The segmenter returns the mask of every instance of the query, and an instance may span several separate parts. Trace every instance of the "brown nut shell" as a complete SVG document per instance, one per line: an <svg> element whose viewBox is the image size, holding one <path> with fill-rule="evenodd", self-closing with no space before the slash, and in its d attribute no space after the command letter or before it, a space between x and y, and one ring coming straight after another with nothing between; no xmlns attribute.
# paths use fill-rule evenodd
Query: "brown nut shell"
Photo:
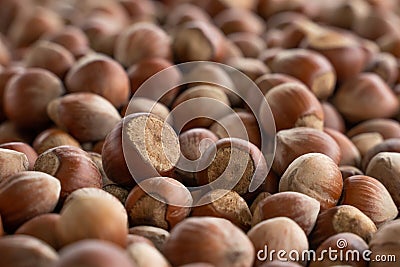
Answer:
<svg viewBox="0 0 400 267"><path fill-rule="evenodd" d="M27 157L24 153L9 149L4 148L0 148L0 183L6 180L10 176L23 171L27 171L29 168L29 162Z"/></svg>
<svg viewBox="0 0 400 267"><path fill-rule="evenodd" d="M371 219L378 227L387 222L392 220L398 216L398 210L390 194L381 182L376 179L369 176L357 175L349 177L344 181L343 194L340 204L345 205L351 205L359 209Z"/></svg>
<svg viewBox="0 0 400 267"><path fill-rule="evenodd" d="M282 176L279 185L279 192L288 191L295 191L305 194L318 200L321 206L321 210L325 210L332 207L336 206L342 193L343 185L342 176L338 166L336 164L330 157L320 153L308 153L297 158L291 163Z"/></svg>
<svg viewBox="0 0 400 267"><path fill-rule="evenodd" d="M185 220L179 224L171 231L171 235L164 246L163 253L172 265L175 266L198 262L204 262L223 267L233 266L252 267L254 258L254 249L248 237L238 228L226 219L210 217L193 217Z"/></svg>
<svg viewBox="0 0 400 267"><path fill-rule="evenodd" d="M33 170L33 166L38 156L38 155L32 147L26 143L20 142L11 142L7 143L4 143L0 145L0 148L9 149L23 153L26 155L29 163L29 170Z"/></svg>
<svg viewBox="0 0 400 267"><path fill-rule="evenodd" d="M0 183L0 212L5 230L14 230L25 222L34 217L45 213L52 212L58 202L61 189L60 183L56 178L44 173L32 171L25 171L13 175L4 181Z"/></svg>
<svg viewBox="0 0 400 267"><path fill-rule="evenodd" d="M50 128L42 132L38 135L36 137L34 141L33 142L33 147L39 155L49 149L60 146L65 146L63 145L78 147L76 148L81 148L81 146L78 141L66 132L59 129L54 128Z"/></svg>

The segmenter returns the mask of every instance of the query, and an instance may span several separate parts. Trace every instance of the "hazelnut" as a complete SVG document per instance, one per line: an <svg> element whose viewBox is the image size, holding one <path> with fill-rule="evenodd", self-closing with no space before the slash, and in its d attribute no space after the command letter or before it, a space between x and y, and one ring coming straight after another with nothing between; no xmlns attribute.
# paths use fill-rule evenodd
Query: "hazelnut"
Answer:
<svg viewBox="0 0 400 267"><path fill-rule="evenodd" d="M339 164L341 157L341 149L335 140L325 132L310 128L302 127L279 131L276 136L276 146L275 157L273 163L272 168L278 175L282 175L288 167L290 163L300 156L309 153L321 153L330 157L335 164Z"/></svg>
<svg viewBox="0 0 400 267"><path fill-rule="evenodd" d="M102 96L112 103L117 109L128 102L130 90L128 77L122 66L112 59L108 57L98 54L90 54L79 59L72 67L65 78L65 82L68 92L91 92ZM94 80L93 76L95 72L96 77Z"/></svg>
<svg viewBox="0 0 400 267"><path fill-rule="evenodd" d="M12 175L23 171L27 171L29 168L29 162L27 157L24 153L17 151L9 149L4 148L0 148L0 182L4 181L5 180L10 176Z"/></svg>
<svg viewBox="0 0 400 267"><path fill-rule="evenodd" d="M337 143L340 149L341 153L341 159L339 163L339 165L359 166L361 161L361 156L365 154L363 154L359 153L362 152L358 150L359 146L355 142L354 144L354 140L350 141L348 137L341 133L335 130L327 128L326 129L325 127L324 132L331 136Z"/></svg>
<svg viewBox="0 0 400 267"><path fill-rule="evenodd" d="M400 56L399 49L398 51L400 44L400 36L397 34L385 34L376 40L376 42L382 52L387 52L395 56L395 57L399 57Z"/></svg>
<svg viewBox="0 0 400 267"><path fill-rule="evenodd" d="M388 152L382 152L376 154L370 161L366 170L366 175L373 177L380 181L385 187L388 191L399 210L400 208L400 195L398 194L400 187L400 153Z"/></svg>
<svg viewBox="0 0 400 267"><path fill-rule="evenodd" d="M203 154L200 160L199 167L202 168L208 166L195 175L199 185L208 185L213 189L231 189L246 199L253 197L250 189L252 184L264 181L268 174L267 163L261 151L256 146L249 142L238 138L226 138L216 141L215 146L210 146Z"/></svg>
<svg viewBox="0 0 400 267"><path fill-rule="evenodd" d="M378 227L387 222L396 218L398 214L397 208L390 194L381 182L374 178L367 176L358 175L352 176L344 180L343 195L340 204L345 205L351 205L359 209L371 219Z"/></svg>
<svg viewBox="0 0 400 267"><path fill-rule="evenodd" d="M150 246L155 247L151 240L145 237L138 235L132 234L128 234L127 239L128 239L127 244L127 246L130 246L131 244L140 243L144 243L149 245Z"/></svg>
<svg viewBox="0 0 400 267"><path fill-rule="evenodd" d="M53 266L58 260L58 256L56 251L48 245L42 241L33 237L22 235L12 235L0 238L0 265L6 267L38 266L49 267Z"/></svg>
<svg viewBox="0 0 400 267"><path fill-rule="evenodd" d="M399 102L393 92L385 82L377 75L373 73L362 73L344 82L339 88L335 94L333 101L334 105L347 121L352 122L357 122L370 119L390 117L396 114L399 108ZM364 95L361 99L360 95ZM370 109L373 105L374 109Z"/></svg>
<svg viewBox="0 0 400 267"><path fill-rule="evenodd" d="M10 79L15 75L22 73L25 69L21 67L17 67L13 66L15 67L8 67L0 70L0 122L6 119L4 108L4 92L7 84Z"/></svg>
<svg viewBox="0 0 400 267"><path fill-rule="evenodd" d="M198 262L206 262L214 265L223 267L238 266L248 267L253 266L255 252L252 244L247 236L238 228L226 219L211 217L193 217L185 220L172 229L171 234L164 246L163 253L172 265L175 266Z"/></svg>
<svg viewBox="0 0 400 267"><path fill-rule="evenodd" d="M49 149L60 146L73 146L78 148L82 148L77 140L67 133L59 129L54 128L50 128L45 130L38 135L35 139L33 143L33 147L39 155Z"/></svg>
<svg viewBox="0 0 400 267"><path fill-rule="evenodd" d="M46 39L52 42L60 45L67 49L75 58L79 58L87 53L89 49L88 39L84 32L80 28L73 26L66 26L59 31L52 34L48 35Z"/></svg>
<svg viewBox="0 0 400 267"><path fill-rule="evenodd" d="M271 67L272 72L288 74L298 79L307 85L318 99L327 99L333 92L336 81L336 76L335 71L329 61L319 53L310 50L300 49L293 49L280 52L274 57Z"/></svg>
<svg viewBox="0 0 400 267"><path fill-rule="evenodd" d="M383 81L385 81L388 85L393 86L396 81L397 81L398 77L398 68L397 59L392 55L388 53L378 53L372 60L369 64L366 69L367 72L371 72L375 73L381 77Z"/></svg>
<svg viewBox="0 0 400 267"><path fill-rule="evenodd" d="M227 219L240 228L244 231L249 230L251 225L252 216L248 206L246 202L240 195L235 192L221 189L217 189L209 192L200 198L196 205L192 210L191 216L209 216L223 218Z"/></svg>
<svg viewBox="0 0 400 267"><path fill-rule="evenodd" d="M125 204L126 201L129 194L129 190L124 187L120 186L116 184L108 184L104 186L103 187L102 189L107 192L114 196L123 204Z"/></svg>
<svg viewBox="0 0 400 267"><path fill-rule="evenodd" d="M309 31L308 36L305 40L303 40L302 46L316 51L325 57L331 64L334 69L338 81L344 82L349 79L351 79L362 71L367 63L368 58L368 54L361 42L358 41L356 36L350 34L324 28L317 27L317 33L313 32L313 30Z"/></svg>
<svg viewBox="0 0 400 267"><path fill-rule="evenodd" d="M322 130L324 117L323 111L320 103L316 97L304 86L298 83L285 83L274 87L265 94L265 98L273 115L277 131L295 127L310 127ZM266 131L270 126L267 119L262 115L264 110L268 108L264 100L260 107L260 115L261 125Z"/></svg>
<svg viewBox="0 0 400 267"><path fill-rule="evenodd" d="M294 221L286 217L275 217L277 218L268 219L261 222L252 228L247 234L254 246L258 257L261 251L265 251L265 246L268 246L268 250L281 251L279 250L290 251L297 251L300 255L309 248L307 237L302 228ZM260 266L263 262L259 256L255 261L255 266ZM268 258L270 255L265 255L265 261L271 261L275 259L276 255L272 258Z"/></svg>
<svg viewBox="0 0 400 267"><path fill-rule="evenodd" d="M371 259L375 259L377 255L393 255L397 260L400 256L399 252L400 245L398 235L400 228L400 220L396 220L386 224L382 226L379 230L372 238L369 244L370 249L372 252ZM394 262L392 257L392 262L387 262L371 261L370 264L371 267L378 267L385 266L390 267L394 267L398 264L395 259Z"/></svg>
<svg viewBox="0 0 400 267"><path fill-rule="evenodd" d="M179 158L179 142L175 132L170 125L164 122L156 116L148 113L136 113L128 116L118 123L114 128L107 136L103 145L102 158L104 170L108 178L114 182L121 185L131 187L135 185L135 179L142 179L159 176L167 176L172 173ZM128 157L128 163L124 158ZM124 141L124 151L123 148L123 139Z"/></svg>
<svg viewBox="0 0 400 267"><path fill-rule="evenodd" d="M171 266L165 258L154 246L144 243L135 243L127 246L127 252L129 257L134 264L138 267L169 267Z"/></svg>
<svg viewBox="0 0 400 267"><path fill-rule="evenodd" d="M60 30L63 24L61 19L56 13L49 9L42 7L37 6L31 8L27 13L17 17L13 22L9 30L9 38L12 44L16 47L27 47L32 44L45 34L51 33Z"/></svg>
<svg viewBox="0 0 400 267"><path fill-rule="evenodd" d="M351 176L358 175L363 175L364 173L359 169L353 166L344 165L339 167L340 171L341 171L343 180L344 180Z"/></svg>
<svg viewBox="0 0 400 267"><path fill-rule="evenodd" d="M51 72L57 76L62 79L74 63L74 58L72 54L66 49L62 46L58 44L47 41L42 40L35 43L28 52L25 58L25 63L26 67L35 67L45 69Z"/></svg>
<svg viewBox="0 0 400 267"><path fill-rule="evenodd" d="M172 228L178 223L188 216L190 212L190 205L192 205L192 198L189 190L177 181L171 178L165 177L154 177L143 181L133 188L126 199L125 206L129 217L130 225L147 225L156 226L167 230Z"/></svg>
<svg viewBox="0 0 400 267"><path fill-rule="evenodd" d="M396 32L396 26L399 21L394 21L394 14L392 14L386 10L375 8L370 8L368 13L364 16L360 17L355 22L352 29L356 34L360 36L371 40L375 40L382 36L386 34L392 34Z"/></svg>
<svg viewBox="0 0 400 267"><path fill-rule="evenodd" d="M316 255L323 257L321 261L318 257L318 261L311 261L309 267L328 267L334 265L349 264L356 267L365 267L369 264L360 256L358 260L354 255L354 260L348 257L347 261L345 257L334 260L326 255L323 251L328 251L336 250L338 255L350 255L348 252L350 251L353 253L357 252L358 255L364 255L365 250L368 250L368 246L366 242L360 237L352 233L340 233L326 239L318 248L316 251ZM350 254L355 255L357 254Z"/></svg>
<svg viewBox="0 0 400 267"><path fill-rule="evenodd" d="M64 93L64 89L61 80L50 72L42 69L28 69L24 72L18 75L16 75L7 83L4 94L4 107L6 116L18 126L25 128L42 128L46 126L50 123L50 120L46 113L46 108L49 103Z"/></svg>
<svg viewBox="0 0 400 267"><path fill-rule="evenodd" d="M331 103L327 102L322 102L321 105L323 110L324 116L324 128L329 128L337 131L343 133L345 132L345 123L343 118L337 110Z"/></svg>
<svg viewBox="0 0 400 267"><path fill-rule="evenodd" d="M84 239L88 239L92 238L110 241L122 247L126 247L126 237L128 233L127 222L127 214L123 206L119 200L110 194L100 189L94 188L81 188L70 194L61 210L59 221L57 225L57 230L59 233L61 247Z"/></svg>
<svg viewBox="0 0 400 267"><path fill-rule="evenodd" d="M340 205L321 212L318 216L316 224L310 237L311 246L316 248L324 241L333 235L346 232L353 233L359 236L367 242L369 241L371 237L377 230L377 228L372 220L357 208L349 205Z"/></svg>
<svg viewBox="0 0 400 267"><path fill-rule="evenodd" d="M234 137L249 141L255 145L260 148L261 146L261 135L258 123L254 115L248 112L237 112L228 115L215 122L211 125L209 129L221 139L222 138ZM242 122L245 129L242 129L242 127L238 127L238 119Z"/></svg>
<svg viewBox="0 0 400 267"><path fill-rule="evenodd" d="M192 21L184 24L175 31L172 43L172 48L175 59L177 62L196 61L220 61L224 58L225 48L225 38L222 32L217 28L213 24L201 21Z"/></svg>
<svg viewBox="0 0 400 267"><path fill-rule="evenodd" d="M308 236L315 225L320 208L320 203L315 199L304 194L295 192L282 192L270 196L260 201L257 208L259 213L257 220L253 220L252 225L254 226L260 222L269 219L277 217L287 217L295 221L304 231Z"/></svg>
<svg viewBox="0 0 400 267"><path fill-rule="evenodd" d="M187 85L191 87L199 85L206 85L217 86L218 88L223 90L228 97L230 103L234 106L240 106L242 99L238 96L238 92L239 88L236 88L233 75L229 75L230 67L214 64L201 63L197 65L190 70L183 78L184 81L202 81L200 82L193 82Z"/></svg>
<svg viewBox="0 0 400 267"><path fill-rule="evenodd" d="M117 61L119 61L123 66L128 67L143 59L158 57L168 59L171 57L170 38L160 27L154 24L146 22L139 22L123 30L121 34L117 38L114 51L114 55Z"/></svg>
<svg viewBox="0 0 400 267"><path fill-rule="evenodd" d="M162 251L165 243L169 238L170 234L169 232L161 228L150 226L136 226L129 229L129 233L132 234L138 235L149 239L155 246L159 251Z"/></svg>
<svg viewBox="0 0 400 267"><path fill-rule="evenodd" d="M269 68L260 60L256 58L247 57L249 58L241 57L235 57L226 60L226 64L232 67L246 75L249 78L253 81L254 81L261 76L265 74L270 72Z"/></svg>
<svg viewBox="0 0 400 267"><path fill-rule="evenodd" d="M225 35L238 32L246 32L255 34L259 35L263 33L265 29L265 24L263 20L256 14L245 9L233 8L228 8L221 12L216 16L214 17L214 21L215 25L223 31Z"/></svg>
<svg viewBox="0 0 400 267"><path fill-rule="evenodd" d="M211 22L211 18L204 10L197 6L193 4L189 3L181 3L181 4L174 6L167 15L165 23L168 28L173 32L177 28L188 22L194 21L198 21Z"/></svg>
<svg viewBox="0 0 400 267"><path fill-rule="evenodd" d="M372 119L365 121L358 124L352 128L347 132L347 137L351 138L356 135L361 133L376 132L381 134L384 139L395 138L399 138L400 136L400 125L397 121L389 119Z"/></svg>
<svg viewBox="0 0 400 267"><path fill-rule="evenodd" d="M62 249L59 254L59 260L52 266L57 267L82 266L105 267L109 266L130 267L135 267L134 263L131 260L125 251L121 248L112 243L100 240L92 240L88 239L90 240L85 240L74 243Z"/></svg>
<svg viewBox="0 0 400 267"><path fill-rule="evenodd" d="M322 211L332 207L336 206L342 193L343 185L342 175L336 163L329 157L323 154L317 153L309 153L298 157L291 163L282 176L279 185L279 192L288 191L293 191L302 193L314 198L320 202Z"/></svg>
<svg viewBox="0 0 400 267"><path fill-rule="evenodd" d="M94 13L87 18L86 17L82 23L81 21L81 28L87 37L89 41L90 48L97 52L112 56L114 53L117 38L119 34L124 28L126 23L119 20L117 16L111 16L97 13L99 14ZM119 18L123 18L123 16L119 16Z"/></svg>
<svg viewBox="0 0 400 267"><path fill-rule="evenodd" d="M41 214L52 212L58 202L61 188L59 180L47 174L33 171L22 171L11 176L7 179L0 183L0 213L2 217L3 225L6 231L13 231L21 225L32 218Z"/></svg>
<svg viewBox="0 0 400 267"><path fill-rule="evenodd" d="M366 170L372 158L376 156L378 153L383 152L396 152L400 153L400 139L396 138L390 138L392 139L387 139L381 142L370 149L367 152L364 156L362 160L362 170Z"/></svg>
<svg viewBox="0 0 400 267"><path fill-rule="evenodd" d="M177 130L184 131L193 128L201 127L208 128L213 122L213 120L217 120L228 114L231 112L229 100L226 94L218 86L210 85L199 85L190 88L178 95L172 105L173 110L172 114L174 119L174 125ZM199 108L192 109L194 104Z"/></svg>
<svg viewBox="0 0 400 267"><path fill-rule="evenodd" d="M227 36L228 39L239 48L243 55L243 57L250 58L258 58L258 57L262 51L266 49L266 45L263 39L258 35L254 33L244 32L239 32L237 33L232 33Z"/></svg>
<svg viewBox="0 0 400 267"><path fill-rule="evenodd" d="M91 93L74 93L52 100L47 107L48 116L62 129L66 129L71 135L81 142L90 141L96 141L104 139L114 126L119 122L121 118L118 112L112 104L104 98L98 95Z"/></svg>
<svg viewBox="0 0 400 267"><path fill-rule="evenodd" d="M29 145L25 143L21 142L10 142L6 143L0 144L0 148L13 150L19 152L24 153L26 156L28 160L29 164L29 170L33 170L33 167L38 155L33 148ZM0 171L0 172L4 173L1 171ZM24 162L25 164L25 159Z"/></svg>
<svg viewBox="0 0 400 267"><path fill-rule="evenodd" d="M206 129L202 128L194 128L180 134L179 139L181 154L178 162L175 168L176 179L177 179L185 185L190 186L196 186L197 182L195 178L196 171L196 165L201 157L201 156L209 146L213 145L217 140L218 142L218 137L212 132Z"/></svg>
<svg viewBox="0 0 400 267"><path fill-rule="evenodd" d="M40 154L34 166L35 171L39 171L50 174L60 180L61 188L60 201L62 202L74 191L80 188L88 187L101 188L102 184L102 177L96 165L92 160L88 153L78 148L71 146L61 146L52 148Z"/></svg>
<svg viewBox="0 0 400 267"><path fill-rule="evenodd" d="M182 74L179 68L175 66L173 66L171 62L163 58L150 58L148 59L143 59L139 61L135 64L131 65L127 71L130 82L131 90L132 94L135 94L138 89L146 82L146 88L150 88L158 93L158 87L161 86L164 88L170 88L163 96L155 95L150 96L146 89L146 95L143 97L151 98L152 96L154 100L162 103L166 105L166 106L170 106L178 93L179 87L174 86L179 83L181 79ZM139 92L133 100L141 96L139 95L143 92ZM157 73L157 78L151 79L150 78ZM135 105L130 102L130 108ZM174 87L176 88L172 89Z"/></svg>
<svg viewBox="0 0 400 267"><path fill-rule="evenodd" d="M363 133L356 135L351 138L351 142L355 145L360 153L361 157L364 157L369 150L370 149L384 141L383 140L383 138L381 134L376 132L370 132L368 133Z"/></svg>
<svg viewBox="0 0 400 267"><path fill-rule="evenodd" d="M59 221L60 215L56 214L47 213L42 215L37 216L26 222L22 225L16 230L15 234L21 235L28 235L36 238L46 243L56 250L59 249L59 238L57 234L56 227Z"/></svg>

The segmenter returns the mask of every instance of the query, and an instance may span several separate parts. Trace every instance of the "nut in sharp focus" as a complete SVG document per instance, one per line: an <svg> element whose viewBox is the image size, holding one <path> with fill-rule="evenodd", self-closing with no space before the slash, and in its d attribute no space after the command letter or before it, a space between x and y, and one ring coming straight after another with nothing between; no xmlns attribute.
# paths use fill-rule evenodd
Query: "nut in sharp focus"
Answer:
<svg viewBox="0 0 400 267"><path fill-rule="evenodd" d="M342 193L343 185L342 175L336 163L326 155L318 153L308 153L297 158L291 163L282 176L279 185L279 192L288 191L294 191L302 193L314 198L320 202L321 208L323 210L336 206Z"/></svg>

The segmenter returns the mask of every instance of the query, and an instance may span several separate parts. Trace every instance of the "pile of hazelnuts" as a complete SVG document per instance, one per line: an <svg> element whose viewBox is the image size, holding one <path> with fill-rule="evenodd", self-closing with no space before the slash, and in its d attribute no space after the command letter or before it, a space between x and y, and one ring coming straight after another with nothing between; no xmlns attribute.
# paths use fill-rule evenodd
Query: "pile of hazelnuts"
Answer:
<svg viewBox="0 0 400 267"><path fill-rule="evenodd" d="M347 266L394 267L400 264L400 41L400 1L395 0L64 0L0 0L0 267L246 267ZM245 79L234 79L231 70L242 73ZM194 62L194 67L187 72L181 67ZM324 252L336 249L336 258ZM314 258L300 257L314 253Z"/></svg>

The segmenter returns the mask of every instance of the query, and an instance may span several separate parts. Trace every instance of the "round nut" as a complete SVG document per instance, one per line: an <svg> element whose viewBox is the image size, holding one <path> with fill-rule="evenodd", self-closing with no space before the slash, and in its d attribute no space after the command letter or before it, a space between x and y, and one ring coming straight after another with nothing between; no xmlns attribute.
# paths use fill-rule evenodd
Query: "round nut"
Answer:
<svg viewBox="0 0 400 267"><path fill-rule="evenodd" d="M341 159L339 163L339 165L361 166L360 165L361 159L361 155L359 150L357 146L351 141L350 141L348 137L341 133L335 130L327 128L326 129L325 127L324 132L331 136L337 143L340 149L341 153Z"/></svg>
<svg viewBox="0 0 400 267"><path fill-rule="evenodd" d="M88 153L78 148L71 146L60 146L48 150L42 153L35 162L34 169L35 171L39 171L50 174L60 180L61 188L60 201L62 202L74 191L80 188L88 187L101 188L102 186L102 177L96 165L92 160Z"/></svg>
<svg viewBox="0 0 400 267"><path fill-rule="evenodd" d="M237 32L247 32L257 34L259 35L263 33L265 29L265 24L263 20L259 16L254 13L249 11L249 10L233 8L229 8L219 13L218 15L214 17L214 21L217 27L221 29L224 33L226 35Z"/></svg>
<svg viewBox="0 0 400 267"><path fill-rule="evenodd" d="M73 56L77 58L87 53L89 49L87 36L84 33L80 28L73 26L65 26L63 29L48 36L47 35L47 39L52 42L60 45L67 49Z"/></svg>
<svg viewBox="0 0 400 267"><path fill-rule="evenodd" d="M161 228L150 226L136 226L129 229L129 233L132 234L138 235L149 239L159 251L162 251L165 243L169 238L170 234L169 232Z"/></svg>
<svg viewBox="0 0 400 267"><path fill-rule="evenodd" d="M128 230L127 226L128 224L127 213L120 201L110 194L100 189L94 188L83 188L75 191L67 198L60 213L60 218L57 227L60 237L60 243L62 247L77 241L90 238L110 241L122 247L126 246Z"/></svg>
<svg viewBox="0 0 400 267"><path fill-rule="evenodd" d="M315 129L302 127L279 131L276 136L277 139L275 156L272 168L278 175L282 175L290 164L297 158L302 155L309 153L321 153L328 156L337 164L339 164L341 157L341 151L336 141L326 133Z"/></svg>
<svg viewBox="0 0 400 267"><path fill-rule="evenodd" d="M112 243L98 240L83 240L70 245L64 248L60 252L60 257L58 261L54 264L54 267L86 266L101 267L113 266L126 267L135 267L134 263L132 263L130 259L126 253L123 249L117 246Z"/></svg>
<svg viewBox="0 0 400 267"><path fill-rule="evenodd" d="M41 128L47 126L50 122L49 116L46 113L46 108L49 103L64 93L64 88L59 78L47 70L41 69L28 69L21 74L15 76L7 83L4 94L4 107L7 117L14 122L20 127L27 128Z"/></svg>
<svg viewBox="0 0 400 267"><path fill-rule="evenodd" d="M356 135L351 138L351 141L356 147L360 153L361 157L364 157L370 149L383 142L383 138L381 134L376 132L371 132L367 133L363 133Z"/></svg>
<svg viewBox="0 0 400 267"><path fill-rule="evenodd" d="M2 237L0 240L0 265L6 267L40 266L46 267L50 267L57 262L59 258L57 252L52 248L48 245L42 241L33 237L22 235L9 235L11 236Z"/></svg>
<svg viewBox="0 0 400 267"><path fill-rule="evenodd" d="M133 243L127 247L127 253L132 262L138 267L169 267L171 266L165 258L154 246L142 242L140 243Z"/></svg>
<svg viewBox="0 0 400 267"><path fill-rule="evenodd" d="M302 193L314 198L320 202L321 210L325 210L332 207L336 206L342 193L343 185L342 176L338 166L332 159L325 155L320 153L308 153L297 158L290 164L281 178L279 185L279 192L288 191L294 191Z"/></svg>
<svg viewBox="0 0 400 267"><path fill-rule="evenodd" d="M172 173L175 165L179 158L179 140L171 126L156 116L148 113L135 113L123 118L106 137L103 147L102 154L102 158L104 170L108 178L114 182L121 185L131 187L135 186L135 180L132 178L142 179L159 176L167 176ZM133 169L133 164L127 164L124 156L129 155L129 161L135 164ZM125 146L123 151L123 141Z"/></svg>
<svg viewBox="0 0 400 267"><path fill-rule="evenodd" d="M26 222L22 225L16 230L15 234L29 235L43 241L49 245L53 248L57 250L60 248L59 243L59 239L56 227L59 221L60 215L56 214L47 213L42 215L37 216Z"/></svg>
<svg viewBox="0 0 400 267"><path fill-rule="evenodd" d="M157 57L169 59L171 57L170 38L160 27L154 24L145 22L139 22L141 23L136 23L131 26L126 28L117 38L114 51L114 56L123 66L128 67L143 59L145 59Z"/></svg>
<svg viewBox="0 0 400 267"><path fill-rule="evenodd" d="M188 216L190 212L189 206L192 204L192 198L189 190L177 181L171 178L165 177L155 177L144 180L131 190L125 203L125 205L131 225L150 225L159 227L167 230L172 228L178 223Z"/></svg>
<svg viewBox="0 0 400 267"><path fill-rule="evenodd" d="M122 66L112 59L108 57L98 54L90 54L79 59L72 67L65 78L65 82L68 92L91 92L100 95L112 103L115 107L119 108L128 102L130 92L129 85L129 80L127 75ZM95 72L95 78L92 76Z"/></svg>
<svg viewBox="0 0 400 267"><path fill-rule="evenodd" d="M257 206L258 212L258 217L256 221L254 216L253 218L252 225L254 226L260 222L269 219L277 217L287 217L295 221L304 231L308 236L315 225L320 208L320 203L315 199L304 194L295 192L280 192L267 197L259 202Z"/></svg>
<svg viewBox="0 0 400 267"><path fill-rule="evenodd" d="M359 209L371 219L378 227L383 224L396 218L398 214L397 208L391 196L383 184L376 179L368 176L357 175L349 177L344 181L343 194L340 204L345 205L351 205Z"/></svg>
<svg viewBox="0 0 400 267"><path fill-rule="evenodd" d="M66 49L62 46L58 44L47 41L39 41L30 49L25 57L25 65L30 68L35 67L48 70L60 78L63 79L68 70L70 69L74 62L74 58L72 54Z"/></svg>
<svg viewBox="0 0 400 267"><path fill-rule="evenodd" d="M60 183L56 178L44 173L32 171L24 171L13 175L4 181L0 183L0 212L5 230L14 230L25 222L34 217L45 213L52 212L58 202L61 189Z"/></svg>
<svg viewBox="0 0 400 267"><path fill-rule="evenodd" d="M267 245L270 252L272 250L277 251L297 251L301 255L309 247L306 234L300 226L292 220L286 217L278 217L270 219L261 222L252 228L247 234L253 244L258 255L260 255L260 251L264 251ZM260 266L263 262L261 257L258 257L255 262L255 266ZM269 255L263 255L266 257L263 261L271 261L275 259L276 255L272 258L268 258Z"/></svg>
<svg viewBox="0 0 400 267"><path fill-rule="evenodd" d="M304 86L298 83L284 83L273 88L266 93L265 97L274 117L277 132L278 131L295 127L311 127L317 129L322 130L324 117L323 111L320 103L316 97ZM269 123L268 118L264 118L266 112L261 112L267 108L265 102L262 102L260 109L260 114L261 124L264 130L268 132L268 128L271 127Z"/></svg>
<svg viewBox="0 0 400 267"><path fill-rule="evenodd" d="M371 119L356 125L356 126L352 128L347 132L347 137L351 138L361 133L376 132L381 134L384 139L395 138L399 138L400 136L400 125L397 121L389 119Z"/></svg>
<svg viewBox="0 0 400 267"><path fill-rule="evenodd" d="M399 153L400 151L400 139L396 138L390 138L392 139L387 139L381 142L370 149L367 152L364 156L362 160L362 166L361 166L363 170L366 170L372 158L376 156L378 154L382 152L394 152Z"/></svg>
<svg viewBox="0 0 400 267"><path fill-rule="evenodd" d="M378 75L371 73L364 73L344 82L336 92L333 102L335 106L345 119L351 122L357 122L370 119L391 117L397 113L399 108L399 102L393 92L389 87ZM366 96L362 98L358 97L361 95ZM372 110L371 107L375 107Z"/></svg>
<svg viewBox="0 0 400 267"><path fill-rule="evenodd" d="M324 116L324 129L329 128L337 131L343 133L345 132L345 124L344 120L340 114L333 105L328 102L322 102L321 105L323 110Z"/></svg>
<svg viewBox="0 0 400 267"><path fill-rule="evenodd" d="M98 95L91 93L72 93L51 101L47 107L47 112L49 116L61 129L65 129L78 140L82 142L91 141L96 141L104 139L106 136L120 120L121 118L118 112L112 104L104 98Z"/></svg>
<svg viewBox="0 0 400 267"><path fill-rule="evenodd" d="M252 216L248 206L246 202L240 195L233 191L218 189L212 191L201 197L197 203L196 202L196 207L192 208L191 216L206 216L224 218L230 221L234 224L239 227L244 231L249 230L251 225Z"/></svg>
<svg viewBox="0 0 400 267"><path fill-rule="evenodd" d="M370 239L377 230L377 228L372 220L357 208L349 205L340 205L321 212L318 216L316 224L310 237L310 242L312 247L316 248L324 241L328 238L336 234L346 232L353 233L359 236L368 243Z"/></svg>
<svg viewBox="0 0 400 267"><path fill-rule="evenodd" d="M172 265L175 266L198 262L206 262L217 266L226 267L239 266L248 267L252 266L254 258L254 249L249 239L241 230L225 219L210 217L193 217L187 219L180 223L172 230L169 238L166 242L163 251L163 253Z"/></svg>

